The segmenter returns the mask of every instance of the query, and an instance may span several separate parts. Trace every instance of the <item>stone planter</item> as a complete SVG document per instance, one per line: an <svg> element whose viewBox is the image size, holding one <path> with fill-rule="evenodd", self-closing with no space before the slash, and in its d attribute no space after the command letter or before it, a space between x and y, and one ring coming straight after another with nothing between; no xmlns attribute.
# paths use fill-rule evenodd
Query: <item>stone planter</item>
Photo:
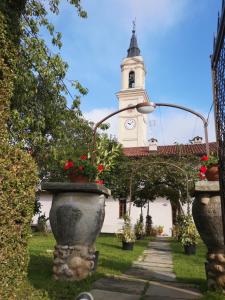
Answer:
<svg viewBox="0 0 225 300"><path fill-rule="evenodd" d="M225 262L224 249L223 230L222 225L221 204L219 186L219 181L198 181L195 186L195 199L193 203L192 211L194 220L199 233L202 239L206 245L208 249L206 267L206 271L208 286L210 288L214 288L225 289Z"/></svg>
<svg viewBox="0 0 225 300"><path fill-rule="evenodd" d="M110 191L102 185L91 183L64 183L50 182L42 184L42 189L53 193L53 197L52 206L50 212L50 222L53 233L57 243L54 253L53 273L55 279L59 279L73 281L78 281L85 278L94 270L96 259L95 241L102 228L105 214L105 197L110 196Z"/></svg>

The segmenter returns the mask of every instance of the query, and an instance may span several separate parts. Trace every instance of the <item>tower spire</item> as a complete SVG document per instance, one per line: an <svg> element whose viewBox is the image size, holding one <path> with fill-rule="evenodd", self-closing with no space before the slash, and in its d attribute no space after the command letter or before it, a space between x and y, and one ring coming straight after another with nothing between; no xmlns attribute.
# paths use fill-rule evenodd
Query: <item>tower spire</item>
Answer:
<svg viewBox="0 0 225 300"><path fill-rule="evenodd" d="M135 34L136 28L136 20L133 21L133 25L132 36L130 42L130 46L128 50L127 49L128 54L127 52L127 57L132 57L141 55L140 54L140 49L138 48L137 39Z"/></svg>

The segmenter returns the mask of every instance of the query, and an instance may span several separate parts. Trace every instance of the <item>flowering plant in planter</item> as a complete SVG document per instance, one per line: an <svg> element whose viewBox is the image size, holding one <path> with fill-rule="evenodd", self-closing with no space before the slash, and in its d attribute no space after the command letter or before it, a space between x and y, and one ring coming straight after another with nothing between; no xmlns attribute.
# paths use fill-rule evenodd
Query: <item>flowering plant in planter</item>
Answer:
<svg viewBox="0 0 225 300"><path fill-rule="evenodd" d="M116 234L119 239L123 242L130 243L134 243L136 239L135 233L134 232L132 228L130 217L127 215L125 215L124 218L124 224L122 228L122 229L119 230L117 234Z"/></svg>
<svg viewBox="0 0 225 300"><path fill-rule="evenodd" d="M197 240L199 236L199 235L194 223L193 222L190 218L187 218L184 226L181 231L181 244L184 246L191 245L195 245L197 244Z"/></svg>
<svg viewBox="0 0 225 300"><path fill-rule="evenodd" d="M199 174L198 175L201 180L205 180L207 176L206 177L207 170L208 170L213 166L218 165L218 158L216 156L212 155L206 156L208 155L205 155L201 157L201 162L202 164L199 170Z"/></svg>
<svg viewBox="0 0 225 300"><path fill-rule="evenodd" d="M66 162L64 166L64 170L68 177L77 176L84 176L88 178L88 181L94 181L97 177L96 183L101 184L105 183L99 178L101 173L104 171L104 165L100 164L96 166L92 164L91 160L88 155L81 155L80 158L74 161L70 159Z"/></svg>

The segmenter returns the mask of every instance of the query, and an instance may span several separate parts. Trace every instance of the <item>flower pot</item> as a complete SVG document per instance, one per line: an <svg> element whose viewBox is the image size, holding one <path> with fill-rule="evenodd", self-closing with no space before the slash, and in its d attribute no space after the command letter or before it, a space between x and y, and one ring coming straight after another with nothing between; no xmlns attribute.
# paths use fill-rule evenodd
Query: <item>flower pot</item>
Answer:
<svg viewBox="0 0 225 300"><path fill-rule="evenodd" d="M71 174L68 174L68 178L69 178L71 182L78 183L88 183L89 181L89 177L84 175L78 175L73 173L69 173Z"/></svg>
<svg viewBox="0 0 225 300"><path fill-rule="evenodd" d="M213 165L209 167L208 167L206 172L205 175L208 181L218 181L219 179L219 166L217 165Z"/></svg>
<svg viewBox="0 0 225 300"><path fill-rule="evenodd" d="M184 245L184 251L186 255L192 255L196 254L196 245L194 244L186 244L188 245Z"/></svg>
<svg viewBox="0 0 225 300"><path fill-rule="evenodd" d="M134 242L128 242L122 241L122 249L124 250L128 250L132 251L133 249Z"/></svg>
<svg viewBox="0 0 225 300"><path fill-rule="evenodd" d="M78 281L83 279L93 272L96 267L96 263L98 254L95 250L95 241L100 231L103 224L105 213L105 197L109 195L110 191L103 186L91 183L46 183L42 185L42 190L43 189L53 192L53 197L52 206L50 212L50 222L53 234L56 240L57 244L55 248L54 256L53 271L55 279L74 281Z"/></svg>

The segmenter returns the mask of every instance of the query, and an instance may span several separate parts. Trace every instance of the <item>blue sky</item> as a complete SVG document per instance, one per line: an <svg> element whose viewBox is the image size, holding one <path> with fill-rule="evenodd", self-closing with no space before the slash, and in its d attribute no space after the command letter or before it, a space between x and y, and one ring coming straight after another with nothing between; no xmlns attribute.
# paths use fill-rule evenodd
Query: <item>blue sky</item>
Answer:
<svg viewBox="0 0 225 300"><path fill-rule="evenodd" d="M212 103L212 89L210 63L209 57L212 52L213 36L217 26L217 15L221 8L221 0L83 0L82 4L88 15L88 19L80 19L74 10L66 1L62 1L60 15L52 18L57 30L63 33L63 47L60 54L69 65L69 72L66 76L67 80L79 80L89 91L88 95L82 98L81 110L89 120L97 121L108 113L118 109L118 101L115 95L120 89L120 63L126 55L130 40L132 27L132 20L136 17L136 31L139 47L147 68L146 89L152 101L174 103L186 106L195 110L206 116ZM170 144L174 142L187 143L189 139L196 135L204 136L201 122L187 113L171 109L161 108L149 116L149 137L155 136L161 144ZM210 116L210 140L215 140L213 115L213 111ZM117 124L117 119L113 118L110 132L116 136Z"/></svg>

